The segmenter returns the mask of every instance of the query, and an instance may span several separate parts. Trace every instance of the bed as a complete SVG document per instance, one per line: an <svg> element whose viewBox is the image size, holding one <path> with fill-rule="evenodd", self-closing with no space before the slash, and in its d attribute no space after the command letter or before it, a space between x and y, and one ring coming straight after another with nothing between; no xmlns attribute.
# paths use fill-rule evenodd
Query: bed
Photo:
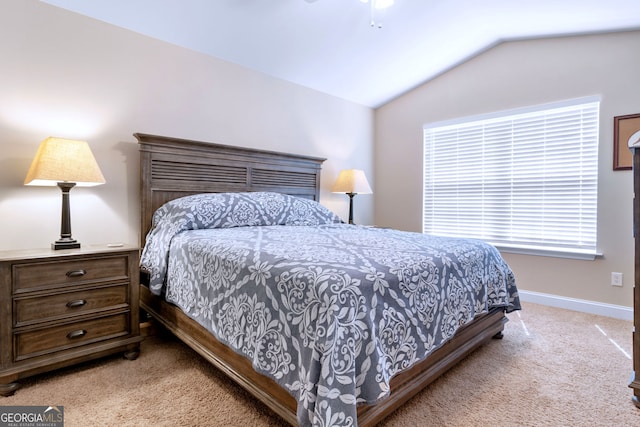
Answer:
<svg viewBox="0 0 640 427"><path fill-rule="evenodd" d="M512 272L494 248L479 241L442 238L379 228L347 225L319 203L320 171L324 159L137 133L141 163L141 227L144 247L141 260L141 307L152 317L292 425L350 425L369 426L377 423L478 347L493 338L501 338L507 312L521 308Z"/></svg>

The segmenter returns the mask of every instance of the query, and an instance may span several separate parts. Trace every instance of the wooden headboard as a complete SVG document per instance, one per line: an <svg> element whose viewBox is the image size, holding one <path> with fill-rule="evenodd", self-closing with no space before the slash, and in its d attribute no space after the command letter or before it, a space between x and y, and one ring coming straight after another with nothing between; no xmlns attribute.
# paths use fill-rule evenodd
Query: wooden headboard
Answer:
<svg viewBox="0 0 640 427"><path fill-rule="evenodd" d="M313 157L246 148L139 133L134 133L139 143L140 157L141 245L150 229L153 213L166 202L181 197L193 194L211 192L239 192L270 191L319 200L320 178L321 166L325 159Z"/></svg>

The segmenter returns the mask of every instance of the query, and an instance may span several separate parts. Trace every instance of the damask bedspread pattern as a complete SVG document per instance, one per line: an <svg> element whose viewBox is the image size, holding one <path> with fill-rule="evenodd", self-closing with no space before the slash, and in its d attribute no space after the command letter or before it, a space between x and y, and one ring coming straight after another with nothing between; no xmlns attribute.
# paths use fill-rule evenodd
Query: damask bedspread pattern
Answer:
<svg viewBox="0 0 640 427"><path fill-rule="evenodd" d="M189 231L176 236L172 246L166 299L179 306L221 340L251 360L256 369L273 377L299 399L299 419L300 423L326 426L355 424L355 402L371 403L387 395L390 377L425 357L452 336L458 328L493 306L504 306L511 310L517 307L511 274L499 258L480 242L453 240L342 225L326 225L314 227L279 226Z"/></svg>
<svg viewBox="0 0 640 427"><path fill-rule="evenodd" d="M166 298L213 333L218 339L251 360L256 370L273 378L298 400L298 420L300 424L318 426L357 425L356 403L373 403L388 395L390 378L421 360L448 340L462 326L492 307L504 307L508 312L520 308L513 274L494 247L477 240L455 239L330 222L317 225L267 225L182 231L172 236L166 276Z"/></svg>

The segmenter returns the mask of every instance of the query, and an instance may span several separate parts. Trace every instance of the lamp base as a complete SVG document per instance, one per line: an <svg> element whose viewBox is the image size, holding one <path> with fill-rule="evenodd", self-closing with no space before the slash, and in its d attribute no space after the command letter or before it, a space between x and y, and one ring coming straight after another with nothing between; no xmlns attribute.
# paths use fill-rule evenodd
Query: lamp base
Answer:
<svg viewBox="0 0 640 427"><path fill-rule="evenodd" d="M352 225L354 225L355 224L353 220L353 199L356 193L352 193L350 192L351 193L346 193L349 197L349 214L348 223Z"/></svg>
<svg viewBox="0 0 640 427"><path fill-rule="evenodd" d="M69 249L75 249L80 248L80 243L72 238L71 229L70 213L69 192L77 183L72 182L58 182L57 184L62 192L62 202L61 225L60 239L51 244L52 249L56 250Z"/></svg>
<svg viewBox="0 0 640 427"><path fill-rule="evenodd" d="M76 249L81 247L80 243L73 239L60 239L51 244L51 248L54 250L71 249Z"/></svg>

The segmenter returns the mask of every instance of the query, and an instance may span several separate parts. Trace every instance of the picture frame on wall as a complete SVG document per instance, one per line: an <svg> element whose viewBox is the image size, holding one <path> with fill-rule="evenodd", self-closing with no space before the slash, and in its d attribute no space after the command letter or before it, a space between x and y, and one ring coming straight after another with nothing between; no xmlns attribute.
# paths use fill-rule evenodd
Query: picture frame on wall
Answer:
<svg viewBox="0 0 640 427"><path fill-rule="evenodd" d="M630 114L632 115L614 116L614 145L613 170L632 170L632 156L628 146L636 144L640 147L640 114Z"/></svg>

